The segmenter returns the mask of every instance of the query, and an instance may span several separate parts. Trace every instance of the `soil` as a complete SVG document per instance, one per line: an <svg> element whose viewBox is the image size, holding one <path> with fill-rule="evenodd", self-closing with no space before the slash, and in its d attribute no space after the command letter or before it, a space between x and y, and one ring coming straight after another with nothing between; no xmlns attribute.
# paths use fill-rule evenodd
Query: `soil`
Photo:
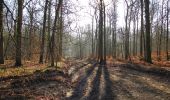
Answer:
<svg viewBox="0 0 170 100"><path fill-rule="evenodd" d="M94 61L80 61L76 63L71 65L67 71L59 71L55 69L50 69L43 72L41 71L37 71L31 75L7 77L0 77L0 99L5 100L22 100L26 99L47 100L170 100L170 71L165 69L145 66L129 63L118 62L110 63L109 62L105 65L101 65Z"/></svg>

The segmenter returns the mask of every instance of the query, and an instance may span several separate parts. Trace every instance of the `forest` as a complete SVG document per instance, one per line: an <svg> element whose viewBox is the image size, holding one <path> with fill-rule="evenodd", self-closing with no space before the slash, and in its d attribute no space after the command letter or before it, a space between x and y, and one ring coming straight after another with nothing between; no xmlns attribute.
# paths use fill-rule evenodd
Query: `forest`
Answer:
<svg viewBox="0 0 170 100"><path fill-rule="evenodd" d="M143 100L170 100L170 34L169 36L170 22L170 0L0 0L0 100Z"/></svg>

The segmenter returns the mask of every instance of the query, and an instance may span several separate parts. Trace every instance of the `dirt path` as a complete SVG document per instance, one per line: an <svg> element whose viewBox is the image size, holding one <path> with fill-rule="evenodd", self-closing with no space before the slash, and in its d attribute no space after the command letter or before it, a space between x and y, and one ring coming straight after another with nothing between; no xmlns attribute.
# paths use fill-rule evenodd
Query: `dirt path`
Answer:
<svg viewBox="0 0 170 100"><path fill-rule="evenodd" d="M168 70L151 68L148 66L141 66L133 64L125 63L120 62L118 63L112 61L105 66L100 65L94 61L79 61L78 63L72 64L67 73L62 71L52 70L47 70L43 72L35 72L34 74L27 76L12 77L4 78L0 78L0 99L5 100L26 100L24 99L43 100L170 100L170 73Z"/></svg>
<svg viewBox="0 0 170 100"><path fill-rule="evenodd" d="M134 69L132 68L136 65L128 64L116 64L104 66L101 66L97 64L95 64L87 68L86 72L82 75L76 85L74 86L72 94L68 99L71 100L170 100L170 76L162 76L156 72L146 71L141 71L134 68Z"/></svg>

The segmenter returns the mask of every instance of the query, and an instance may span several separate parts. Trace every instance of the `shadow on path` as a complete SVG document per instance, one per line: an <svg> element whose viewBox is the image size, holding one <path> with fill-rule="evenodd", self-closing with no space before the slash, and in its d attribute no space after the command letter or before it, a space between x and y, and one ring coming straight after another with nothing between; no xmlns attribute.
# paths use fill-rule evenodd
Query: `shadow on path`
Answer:
<svg viewBox="0 0 170 100"><path fill-rule="evenodd" d="M87 83L87 81L90 75L91 75L97 64L96 62L95 64L94 64L88 69L87 70L85 74L85 76L83 76L83 77L79 82L75 88L75 89L72 96L69 98L67 99L72 100L80 100L81 98L82 96L83 98L83 93Z"/></svg>
<svg viewBox="0 0 170 100"><path fill-rule="evenodd" d="M170 83L170 71L167 70L162 68L153 68L155 67L151 68L145 68L140 65L136 64L123 64L119 66L129 69L134 70L135 70L139 72L145 73L146 74L150 74L163 77L167 79L165 80L168 80Z"/></svg>
<svg viewBox="0 0 170 100"><path fill-rule="evenodd" d="M87 96L87 100L99 100L99 99L100 91L99 93L100 89L100 85L101 81L100 83L102 71L102 66L98 66L98 69L95 77L92 83L92 89L88 97Z"/></svg>
<svg viewBox="0 0 170 100"><path fill-rule="evenodd" d="M103 98L102 96L102 100L114 100L115 98L115 94L114 94L112 89L113 89L112 85L113 87L113 82L111 81L109 72L107 67L105 66L103 66L104 77L105 81L105 92Z"/></svg>

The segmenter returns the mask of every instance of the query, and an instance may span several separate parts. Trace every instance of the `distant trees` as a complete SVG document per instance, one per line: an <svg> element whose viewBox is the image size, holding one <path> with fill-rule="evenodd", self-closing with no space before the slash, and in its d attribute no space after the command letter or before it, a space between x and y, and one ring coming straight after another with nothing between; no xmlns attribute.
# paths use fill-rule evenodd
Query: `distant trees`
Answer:
<svg viewBox="0 0 170 100"><path fill-rule="evenodd" d="M124 0L125 8L124 23L125 24L119 25L118 21L119 17L119 13L117 8L119 4L117 0L113 0L108 3L113 3L108 5L106 1L102 0L95 1L91 0L89 4L91 21L88 25L81 27L75 20L79 19L77 15L73 16L76 12L75 5L69 4L74 2L70 0L38 0L34 1L30 0L21 0L7 1L1 0L0 3L0 63L3 64L5 59L15 59L15 66L21 66L23 61L36 59L40 63L48 63L52 66L57 65L57 62L61 61L63 57L66 57L71 55L80 58L88 57L90 55L90 57L97 58L100 63L105 62L107 57L118 58L129 60L132 58L139 56L139 59L151 63L157 58L157 60L170 60L169 49L169 0L162 0L161 2L158 0ZM83 29L80 31L75 31L75 30L80 27ZM74 24L76 29L72 29L72 24ZM7 9L3 10L3 7Z"/></svg>

